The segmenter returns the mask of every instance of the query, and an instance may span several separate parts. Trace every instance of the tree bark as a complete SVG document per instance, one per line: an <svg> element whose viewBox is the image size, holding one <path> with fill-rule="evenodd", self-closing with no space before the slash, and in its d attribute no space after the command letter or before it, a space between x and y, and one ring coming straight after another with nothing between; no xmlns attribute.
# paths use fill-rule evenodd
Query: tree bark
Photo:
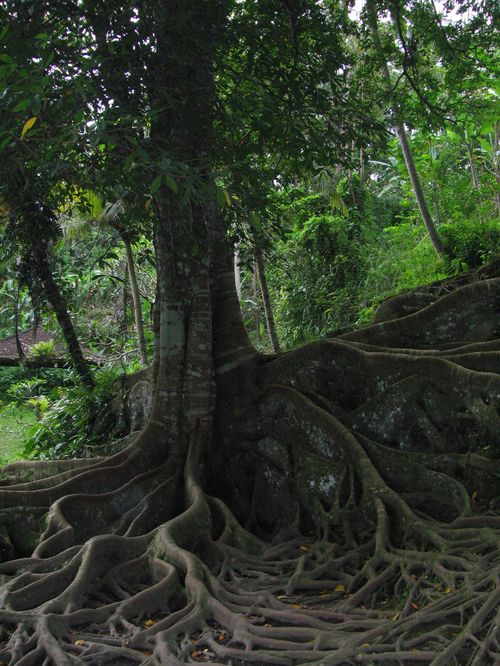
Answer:
<svg viewBox="0 0 500 666"><path fill-rule="evenodd" d="M386 85L387 94L391 104L395 122L396 132L401 146L402 152L419 210L426 229L433 245L438 255L444 255L444 249L429 211L410 147L405 127L393 95L391 75L384 55L378 28L377 10L373 0L368 0L367 4L368 14L368 23L373 39L376 51L381 61L381 69Z"/></svg>
<svg viewBox="0 0 500 666"><path fill-rule="evenodd" d="M479 181L476 167L474 158L473 149L471 142L467 139L467 149L469 165L471 176L472 186L475 191L479 190Z"/></svg>
<svg viewBox="0 0 500 666"><path fill-rule="evenodd" d="M234 249L234 263L235 283L236 291L239 299L241 300L241 274L239 254L238 249Z"/></svg>
<svg viewBox="0 0 500 666"><path fill-rule="evenodd" d="M274 353L280 353L281 349L277 335L274 317L265 273L265 268L263 256L261 249L256 249L255 254L256 269L263 301L267 328Z"/></svg>
<svg viewBox="0 0 500 666"><path fill-rule="evenodd" d="M89 388L93 388L94 383L91 371L88 363L84 357L70 316L68 312L64 297L53 277L44 243L37 232L36 225L33 224L31 236L31 249L37 273L43 285L46 297L53 309L64 338L74 367L85 385Z"/></svg>
<svg viewBox="0 0 500 666"><path fill-rule="evenodd" d="M133 306L136 332L140 355L142 363L145 367L148 363L148 358L145 339L140 292L139 291L133 255L132 247L130 241L126 236L122 234L122 240L124 244L126 253L127 266L130 283Z"/></svg>

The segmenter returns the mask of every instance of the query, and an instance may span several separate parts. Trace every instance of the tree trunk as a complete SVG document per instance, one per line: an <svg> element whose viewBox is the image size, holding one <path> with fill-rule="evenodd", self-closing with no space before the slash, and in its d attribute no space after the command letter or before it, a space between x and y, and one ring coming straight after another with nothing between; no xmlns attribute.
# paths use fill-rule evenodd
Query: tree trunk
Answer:
<svg viewBox="0 0 500 666"><path fill-rule="evenodd" d="M128 293L129 275L127 261L125 264L123 285L122 286L122 317L120 330L121 346L121 351L123 351L128 334L127 309L128 311Z"/></svg>
<svg viewBox="0 0 500 666"><path fill-rule="evenodd" d="M21 364L25 362L26 358L19 336L19 302L20 286L18 280L14 302L14 318L15 332L16 348L19 360Z"/></svg>
<svg viewBox="0 0 500 666"><path fill-rule="evenodd" d="M474 158L473 147L470 141L471 140L467 140L467 149L469 165L471 176L472 186L475 191L479 190L479 181L476 167Z"/></svg>
<svg viewBox="0 0 500 666"><path fill-rule="evenodd" d="M238 250L235 247L234 254L234 263L235 283L237 295L239 300L241 300L241 272L239 254Z"/></svg>
<svg viewBox="0 0 500 666"><path fill-rule="evenodd" d="M493 144L493 165L495 178L496 188L494 199L496 210L497 216L500 217L500 122L495 123L495 128Z"/></svg>
<svg viewBox="0 0 500 666"><path fill-rule="evenodd" d="M135 322L136 333L142 365L147 366L148 362L148 358L145 339L140 292L139 291L135 268L132 247L129 239L124 234L120 234L125 247L128 273L129 275Z"/></svg>
<svg viewBox="0 0 500 666"><path fill-rule="evenodd" d="M208 194L211 188L212 38L226 28L225 15L233 6L216 0L162 2L134 3L125 18L127 28L146 13L147 22L138 28L145 41L152 108L151 140L144 144L156 169L159 146L170 158L194 171L192 183L203 179L203 189L175 194L163 185L155 194L154 238L158 275L155 315L155 384L152 413L144 429L112 457L81 460L22 461L3 468L0 483L0 662L12 664L184 664L200 659L214 663L305 664L490 664L498 657L495 613L500 601L498 586L498 461L481 453L482 445L491 456L499 435L500 365L497 306L500 296L500 279L469 284L457 291L454 281L441 286L448 294L421 310L328 340L321 340L276 357L261 357L251 347L241 319L231 256L220 211ZM93 3L92 11L106 13L109 3Z"/></svg>
<svg viewBox="0 0 500 666"><path fill-rule="evenodd" d="M259 343L261 340L261 323L259 303L258 286L258 275L256 262L254 260L253 266L252 279L253 301L254 299L253 309L254 323L256 334L256 338Z"/></svg>
<svg viewBox="0 0 500 666"><path fill-rule="evenodd" d="M384 55L379 33L378 28L377 9L373 0L368 0L367 4L368 16L368 24L374 41L375 49L381 61L381 70L385 81L388 98L391 102L395 123L396 131L401 147L404 160L423 222L433 245L438 255L444 254L444 249L429 211L408 140L406 130L393 96L392 91L392 81L387 62Z"/></svg>
<svg viewBox="0 0 500 666"><path fill-rule="evenodd" d="M256 249L255 254L255 259L258 279L263 300L267 329L274 353L279 353L281 351L277 335L274 318L265 272L265 268L263 256L261 249Z"/></svg>
<svg viewBox="0 0 500 666"><path fill-rule="evenodd" d="M359 153L359 159L360 171L359 169L360 189L362 193L363 191L368 177L367 168L365 150L361 147Z"/></svg>
<svg viewBox="0 0 500 666"><path fill-rule="evenodd" d="M37 232L36 225L33 225L30 236L31 242L31 249L37 274L43 285L46 297L53 309L64 338L74 367L87 387L93 388L94 383L89 365L84 357L70 316L68 312L64 297L52 275L46 249L42 240Z"/></svg>

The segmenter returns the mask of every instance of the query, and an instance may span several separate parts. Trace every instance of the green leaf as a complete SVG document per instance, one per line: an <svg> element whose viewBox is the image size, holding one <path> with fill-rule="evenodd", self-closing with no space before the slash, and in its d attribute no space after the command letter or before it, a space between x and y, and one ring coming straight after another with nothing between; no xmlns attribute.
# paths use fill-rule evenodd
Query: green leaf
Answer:
<svg viewBox="0 0 500 666"><path fill-rule="evenodd" d="M231 207L232 203L231 195L229 193L225 188L223 191L223 196L224 194L225 201L228 207Z"/></svg>
<svg viewBox="0 0 500 666"><path fill-rule="evenodd" d="M175 180L172 176L168 175L165 175L165 180L168 187L176 194L178 193L178 186Z"/></svg>
<svg viewBox="0 0 500 666"><path fill-rule="evenodd" d="M260 218L258 214L254 212L250 212L249 219L250 223L255 230L259 232L262 231L262 223Z"/></svg>
<svg viewBox="0 0 500 666"><path fill-rule="evenodd" d="M216 191L216 195L217 201L221 208L222 208L226 205L226 201L223 190L217 187Z"/></svg>
<svg viewBox="0 0 500 666"><path fill-rule="evenodd" d="M33 127L37 120L37 116L33 116L28 120L25 123L22 129L21 136L21 140L23 140L27 132Z"/></svg>
<svg viewBox="0 0 500 666"><path fill-rule="evenodd" d="M30 100L28 99L25 99L21 100L14 106L13 111L14 112L18 112L27 109L30 105Z"/></svg>
<svg viewBox="0 0 500 666"><path fill-rule="evenodd" d="M162 180L162 176L160 175L155 178L151 184L150 189L150 193L153 195L157 192L161 185Z"/></svg>

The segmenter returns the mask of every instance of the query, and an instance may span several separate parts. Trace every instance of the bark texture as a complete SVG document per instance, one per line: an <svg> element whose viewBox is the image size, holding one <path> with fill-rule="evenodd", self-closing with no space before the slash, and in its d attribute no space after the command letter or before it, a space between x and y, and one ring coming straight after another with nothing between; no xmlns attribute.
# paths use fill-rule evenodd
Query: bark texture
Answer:
<svg viewBox="0 0 500 666"><path fill-rule="evenodd" d="M498 444L500 439L500 278L468 284L409 315L383 321L368 328L268 358L253 354L230 309L237 304L235 289L224 288L224 266L232 265L229 253L219 260L221 283L211 282L212 313L226 312L235 344L211 351L217 394L215 411L191 395L178 396L158 377L156 392L167 390L178 409L181 400L192 409L181 423L157 408L167 404L161 395L146 426L128 448L109 458L15 463L2 469L0 546L2 550L0 610L0 661L12 664L117 664L176 664L204 662L223 664L371 664L494 665L500 657L497 617L499 601L500 521ZM190 308L196 329L196 313L206 312L206 289L195 290L204 306ZM187 430L190 434L187 448L176 444Z"/></svg>

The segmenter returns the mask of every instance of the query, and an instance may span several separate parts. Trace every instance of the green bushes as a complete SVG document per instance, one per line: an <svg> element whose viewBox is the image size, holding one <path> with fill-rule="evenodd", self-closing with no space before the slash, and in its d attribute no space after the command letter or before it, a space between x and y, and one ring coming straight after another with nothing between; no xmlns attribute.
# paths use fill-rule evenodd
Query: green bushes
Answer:
<svg viewBox="0 0 500 666"><path fill-rule="evenodd" d="M455 272L476 268L487 262L500 253L500 220L492 220L486 223L476 219L463 222L459 224L443 224L440 228L440 232L446 252L449 258L450 269Z"/></svg>
<svg viewBox="0 0 500 666"><path fill-rule="evenodd" d="M276 243L268 265L269 282L279 338L285 348L355 327L369 324L379 303L388 297L480 266L500 253L500 224L497 220L484 223L479 219L438 226L446 252L445 257L438 257L422 224L401 207L397 209L390 200L384 212L380 199L365 192L362 210L353 206L348 215L331 206L326 195L301 195L296 191L288 195L292 200L283 205L282 211L287 231L283 240Z"/></svg>
<svg viewBox="0 0 500 666"><path fill-rule="evenodd" d="M111 398L113 394L113 385L120 373L116 370L102 370L95 373L95 389L91 392L80 385L59 388L56 396L50 403L38 423L29 431L26 439L24 452L27 457L58 458L74 456L82 446L101 443L102 438L93 434L92 427L97 416L103 407Z"/></svg>

